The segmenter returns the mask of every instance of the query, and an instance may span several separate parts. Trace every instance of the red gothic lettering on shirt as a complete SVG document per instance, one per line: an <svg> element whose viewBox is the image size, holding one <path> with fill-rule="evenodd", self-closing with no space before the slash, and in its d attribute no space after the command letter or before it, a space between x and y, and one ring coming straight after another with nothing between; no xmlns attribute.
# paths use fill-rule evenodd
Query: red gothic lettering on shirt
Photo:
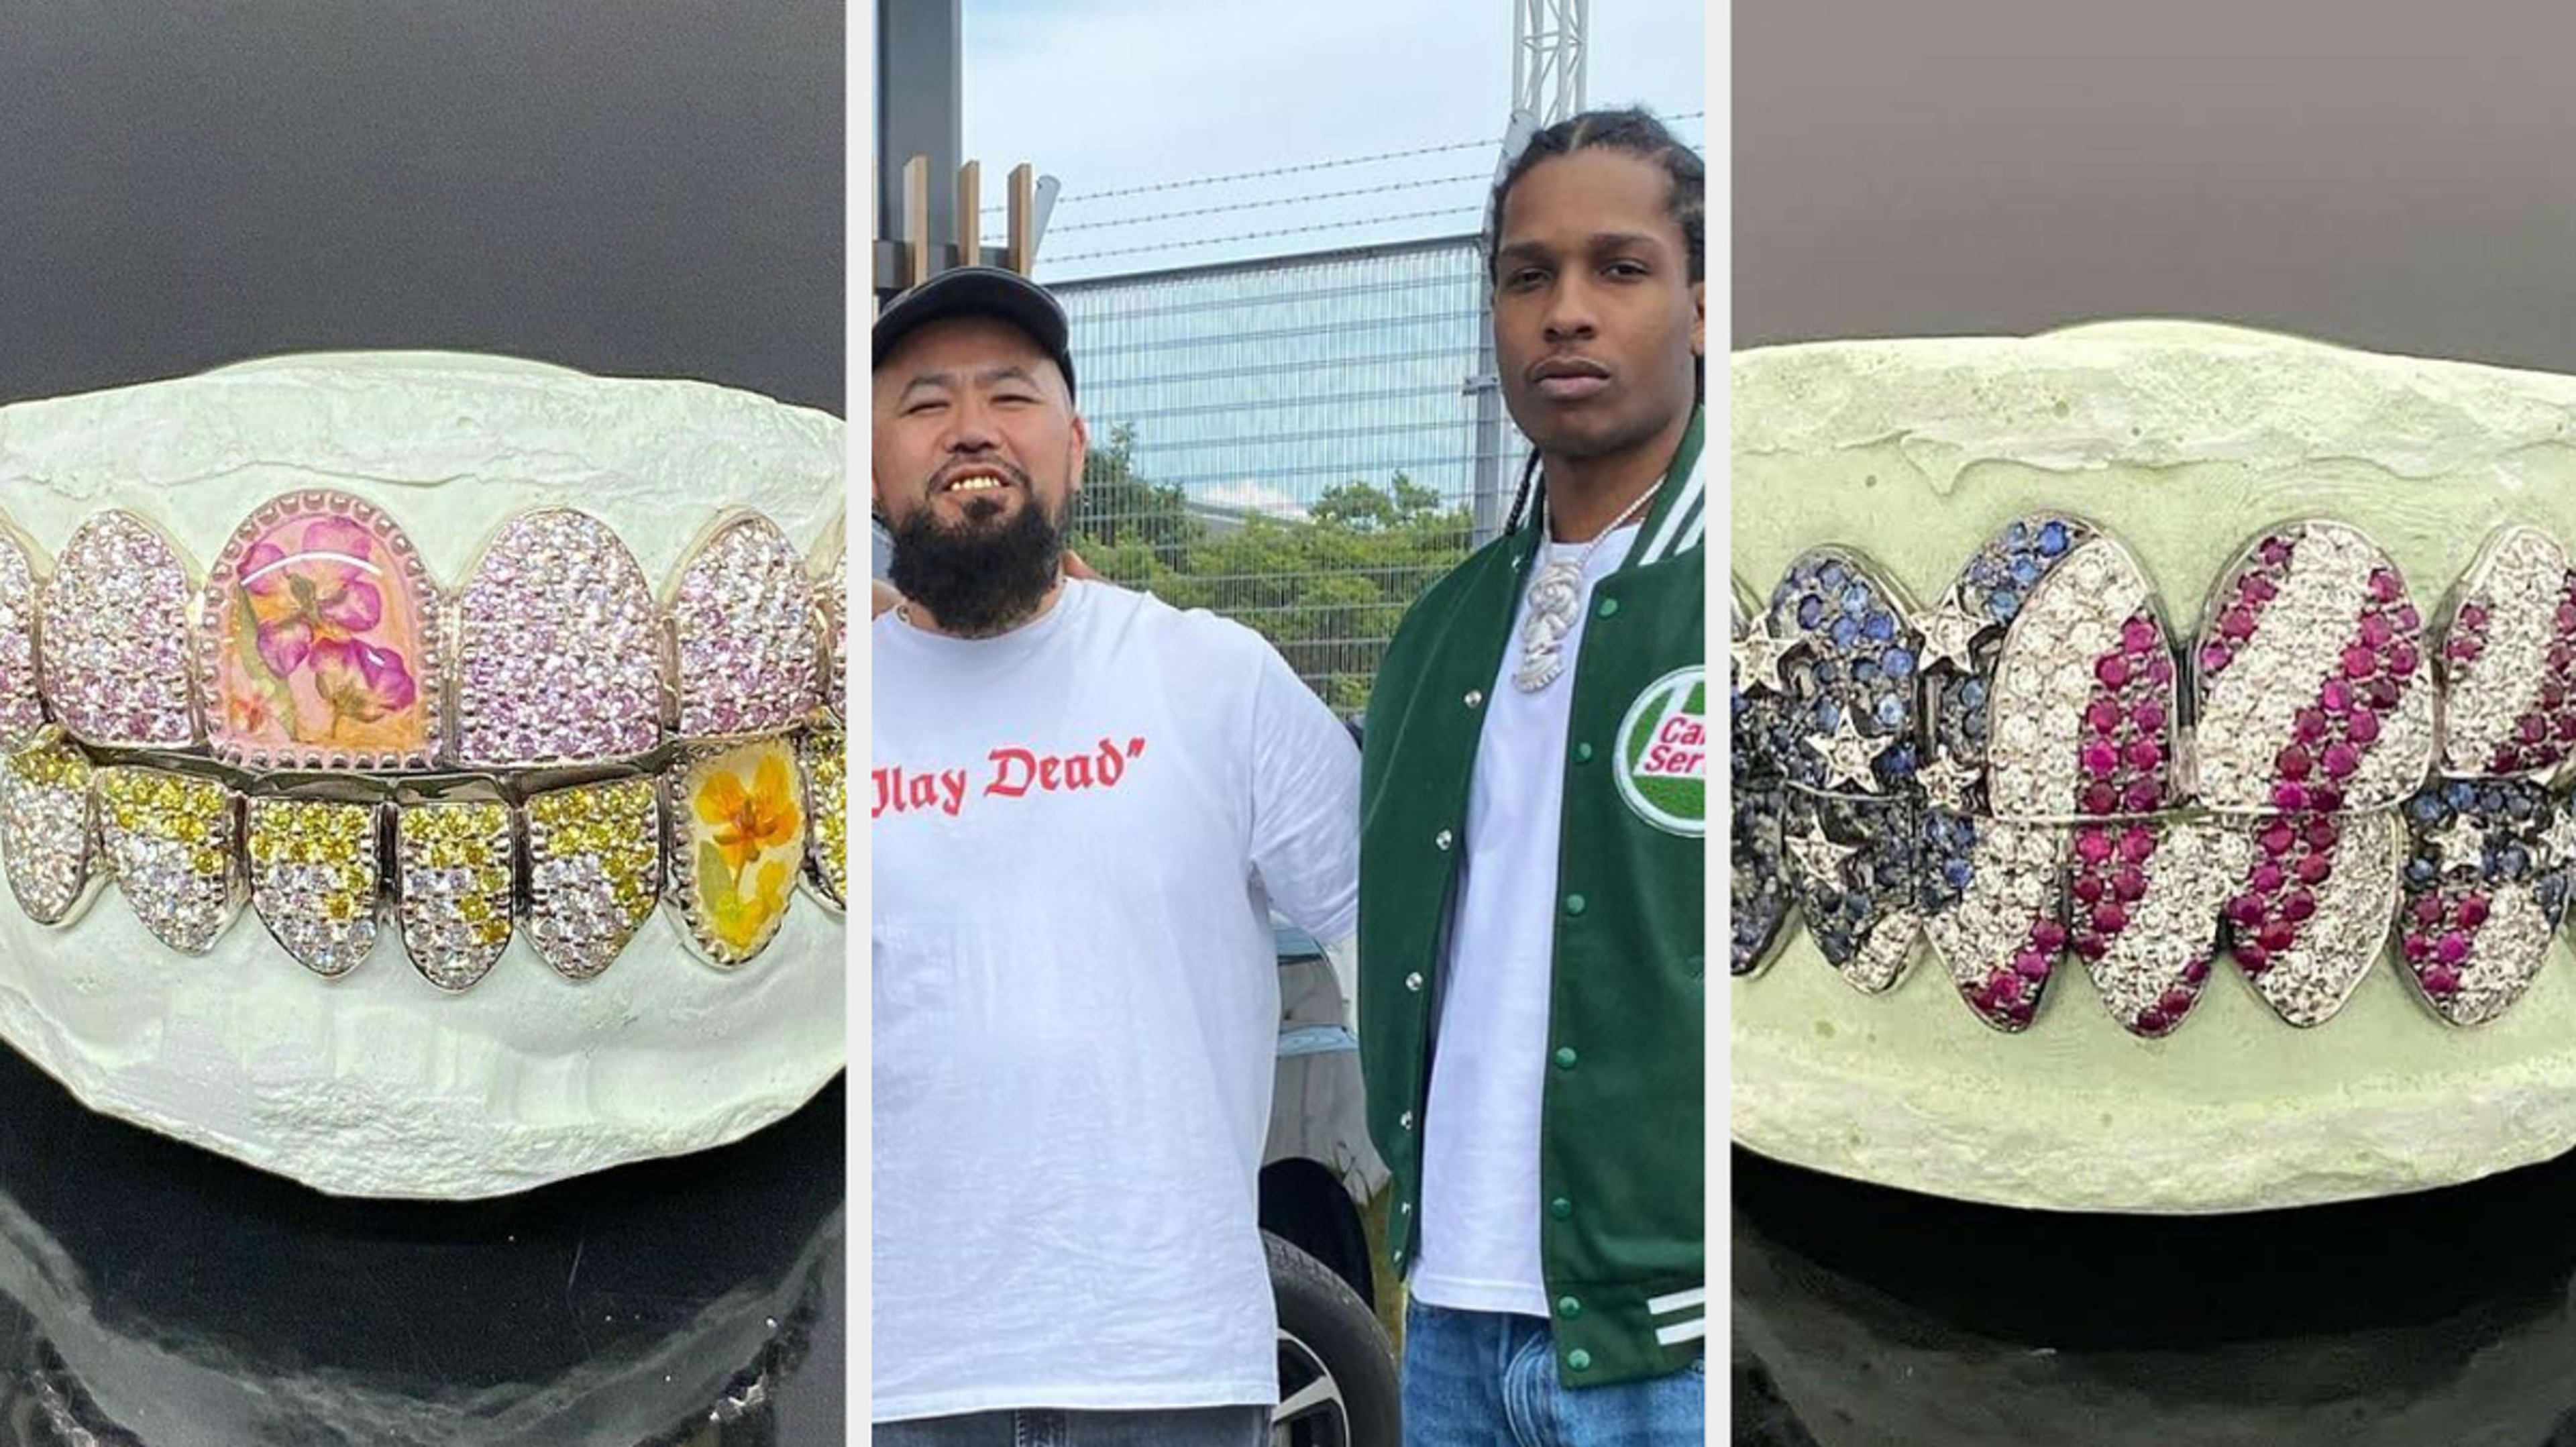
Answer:
<svg viewBox="0 0 2576 1447"><path fill-rule="evenodd" d="M967 795L969 776L965 769L947 769L934 772L907 771L900 767L878 767L871 770L875 793L872 819L890 812L903 813L934 808L952 817L960 813Z"/></svg>
<svg viewBox="0 0 2576 1447"><path fill-rule="evenodd" d="M1066 755L1042 754L1024 747L1005 747L992 750L988 757L995 770L983 792L987 795L1018 799L1033 791L1049 793L1113 786L1124 776L1126 761L1141 755L1146 742L1142 737L1129 739L1123 748L1104 738L1095 752Z"/></svg>
<svg viewBox="0 0 2576 1447"><path fill-rule="evenodd" d="M1142 756L1147 740L1135 736L1122 744L1103 738L1095 749L1064 754L1047 753L1020 746L997 747L987 755L992 772L979 796L1022 798L1032 793L1057 793L1116 787L1126 775L1130 761ZM909 770L898 765L871 768L875 799L871 817L935 810L953 818L961 813L969 797L970 773L965 769Z"/></svg>

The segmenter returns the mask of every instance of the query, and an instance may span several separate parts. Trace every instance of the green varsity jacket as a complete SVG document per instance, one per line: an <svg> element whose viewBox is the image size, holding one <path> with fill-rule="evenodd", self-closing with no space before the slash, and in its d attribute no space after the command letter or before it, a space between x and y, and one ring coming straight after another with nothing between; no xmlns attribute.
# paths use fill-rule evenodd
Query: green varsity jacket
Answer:
<svg viewBox="0 0 2576 1447"><path fill-rule="evenodd" d="M1539 1152L1542 1257L1560 1379L1572 1388L1637 1380L1682 1368L1702 1355L1705 1333L1704 996L1706 697L1704 411L1695 417L1624 564L1595 587L1571 683L1550 1002L1550 1035ZM1394 1178L1389 1249L1399 1271L1410 1256L1420 1192L1421 1138L1451 910L1487 691L1516 632L1541 527L1528 524L1486 546L1433 586L1402 621L1380 669L1366 718L1360 894L1360 1035L1372 1135Z"/></svg>

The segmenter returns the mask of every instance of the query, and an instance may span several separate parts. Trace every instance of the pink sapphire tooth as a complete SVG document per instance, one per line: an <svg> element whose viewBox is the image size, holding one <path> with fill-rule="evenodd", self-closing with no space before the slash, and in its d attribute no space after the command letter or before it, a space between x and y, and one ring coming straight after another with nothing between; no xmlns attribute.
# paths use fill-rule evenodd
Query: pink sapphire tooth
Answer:
<svg viewBox="0 0 2576 1447"><path fill-rule="evenodd" d="M817 701L814 588L803 561L775 522L747 509L727 516L688 554L669 606L679 736L701 739L782 731L803 722Z"/></svg>
<svg viewBox="0 0 2576 1447"><path fill-rule="evenodd" d="M190 614L195 592L188 560L157 528L131 511L113 509L91 516L74 532L44 590L39 610L39 637L46 696L54 718L80 741L103 747L188 749L202 741L192 681Z"/></svg>
<svg viewBox="0 0 2576 1447"><path fill-rule="evenodd" d="M573 508L549 507L522 513L505 523L460 589L455 609L457 666L455 759L466 767L499 768L613 761L649 753L662 743L663 683L650 585L622 541L601 522Z"/></svg>

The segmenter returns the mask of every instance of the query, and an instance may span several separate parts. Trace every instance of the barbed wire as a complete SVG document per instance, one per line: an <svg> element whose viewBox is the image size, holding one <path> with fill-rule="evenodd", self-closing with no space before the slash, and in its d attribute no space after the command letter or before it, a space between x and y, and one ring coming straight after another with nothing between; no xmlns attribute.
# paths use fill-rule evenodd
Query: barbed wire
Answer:
<svg viewBox="0 0 2576 1447"><path fill-rule="evenodd" d="M1272 168L1142 185L1057 197L1055 204L1060 206L1288 175L1299 174L1500 145L1502 137L1456 142ZM1705 111L1690 111L1660 118L1668 122L1705 118ZM981 208L985 214L1007 211L1007 202Z"/></svg>
<svg viewBox="0 0 2576 1447"><path fill-rule="evenodd" d="M1112 228L1199 217L1244 210L1271 208L1470 182L1482 183L1491 179L1482 173L1391 183L1375 186L1231 203L1224 205L1049 227L1049 235L1087 230Z"/></svg>
<svg viewBox="0 0 2576 1447"><path fill-rule="evenodd" d="M1438 208L1236 234L1236 235L1124 247L1043 258L1050 265L1120 256L1225 245L1240 242L1391 223L1398 221L1481 214L1481 206Z"/></svg>

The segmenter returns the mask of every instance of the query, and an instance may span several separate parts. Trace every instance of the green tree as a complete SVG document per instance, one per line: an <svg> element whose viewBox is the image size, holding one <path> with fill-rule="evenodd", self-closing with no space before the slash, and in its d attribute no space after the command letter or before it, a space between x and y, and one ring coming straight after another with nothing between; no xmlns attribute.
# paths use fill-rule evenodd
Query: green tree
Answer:
<svg viewBox="0 0 2576 1447"><path fill-rule="evenodd" d="M1093 454L1074 521L1075 545L1097 572L1122 584L1146 588L1178 607L1205 607L1253 628L1272 643L1296 672L1339 712L1361 709L1395 624L1423 589L1465 556L1472 532L1469 513L1399 471L1383 487L1358 478L1323 490L1303 519L1248 515L1238 526L1215 527L1191 515L1178 487L1154 483L1135 472L1133 428L1120 425Z"/></svg>

